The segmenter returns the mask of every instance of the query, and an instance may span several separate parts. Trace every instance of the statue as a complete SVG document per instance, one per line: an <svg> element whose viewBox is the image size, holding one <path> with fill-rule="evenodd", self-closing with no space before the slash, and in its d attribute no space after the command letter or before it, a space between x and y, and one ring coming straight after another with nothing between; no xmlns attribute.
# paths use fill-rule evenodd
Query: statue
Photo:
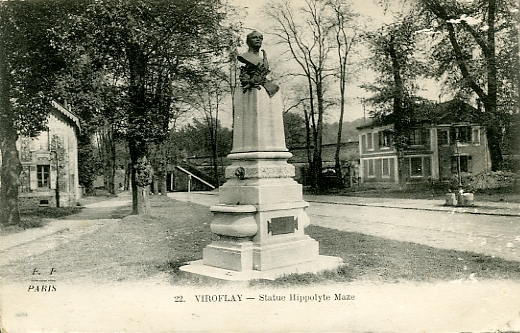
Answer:
<svg viewBox="0 0 520 333"><path fill-rule="evenodd" d="M239 61L245 64L245 66L241 67L240 74L240 79L244 94L248 90L255 88L260 90L262 85L270 97L273 97L279 89L277 85L266 79L267 74L270 72L266 52L262 49L262 59L259 54L263 39L263 35L256 31L254 31L247 35L246 43L249 47L248 51L237 57Z"/></svg>

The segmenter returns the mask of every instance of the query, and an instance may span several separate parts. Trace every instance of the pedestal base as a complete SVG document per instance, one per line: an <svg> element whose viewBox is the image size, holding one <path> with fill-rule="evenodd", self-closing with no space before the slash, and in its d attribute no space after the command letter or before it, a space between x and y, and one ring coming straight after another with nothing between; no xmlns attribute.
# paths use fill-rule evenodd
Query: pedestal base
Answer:
<svg viewBox="0 0 520 333"><path fill-rule="evenodd" d="M280 268L263 271L250 270L248 271L238 271L230 270L204 265L203 260L200 260L191 262L187 265L180 267L181 271L197 275L220 280L233 281L244 281L257 279L272 280L291 274L318 273L327 270L332 270L337 269L343 265L341 257L323 256L319 255L316 260L289 266L280 267Z"/></svg>
<svg viewBox="0 0 520 333"><path fill-rule="evenodd" d="M251 270L253 266L253 243L250 241L239 242L235 241L215 241L203 249L203 264L208 266L230 270L239 271L244 271Z"/></svg>
<svg viewBox="0 0 520 333"><path fill-rule="evenodd" d="M296 236L292 239L289 238L283 239L276 243L255 244L253 251L253 269L255 270L264 271L278 268L289 265L295 265L307 262L315 261L319 255L319 243L313 239L306 235L301 236Z"/></svg>
<svg viewBox="0 0 520 333"><path fill-rule="evenodd" d="M313 239L306 235L288 235L288 237L274 238L272 242L266 243L256 243L246 240L224 240L214 241L203 249L203 264L212 267L241 272L251 270L263 271L275 269L285 266L290 266L315 261L319 255L319 243Z"/></svg>

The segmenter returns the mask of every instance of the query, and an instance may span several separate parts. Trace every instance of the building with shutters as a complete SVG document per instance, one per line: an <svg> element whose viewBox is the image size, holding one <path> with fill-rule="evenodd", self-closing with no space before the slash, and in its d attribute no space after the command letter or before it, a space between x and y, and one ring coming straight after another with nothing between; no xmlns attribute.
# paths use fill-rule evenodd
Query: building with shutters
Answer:
<svg viewBox="0 0 520 333"><path fill-rule="evenodd" d="M77 202L81 195L78 178L78 150L77 135L80 129L79 118L72 112L70 108L53 101L53 107L48 117L48 130L41 132L37 138L20 137L17 143L22 170L20 178L20 187L19 191L20 201L20 206L30 206L71 207L76 206Z"/></svg>
<svg viewBox="0 0 520 333"><path fill-rule="evenodd" d="M455 177L473 174L486 173L491 171L491 163L485 128L482 124L482 113L468 104L458 100L454 100L438 104L428 116L418 120L410 130L406 147L399 156L393 140L393 123L373 120L364 125L357 128L359 132L360 176L362 183L398 183L400 178L407 183L426 181L438 181L449 180Z"/></svg>

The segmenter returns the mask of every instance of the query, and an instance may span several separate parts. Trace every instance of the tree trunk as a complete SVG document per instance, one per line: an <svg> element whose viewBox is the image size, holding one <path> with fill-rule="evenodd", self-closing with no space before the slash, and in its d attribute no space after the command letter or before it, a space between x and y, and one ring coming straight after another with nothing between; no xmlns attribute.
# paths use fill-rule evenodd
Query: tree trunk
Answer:
<svg viewBox="0 0 520 333"><path fill-rule="evenodd" d="M341 87L341 91L340 112L340 116L339 120L337 138L335 156L335 166L336 176L341 183L342 185L343 183L340 156L341 147L342 131L342 127L344 115L345 103L345 96L344 87Z"/></svg>
<svg viewBox="0 0 520 333"><path fill-rule="evenodd" d="M322 148L323 126L324 100L323 91L323 85L322 78L318 78L316 88L318 108L318 118L316 134L315 147L313 158L317 188L319 189L321 186L322 156Z"/></svg>
<svg viewBox="0 0 520 333"><path fill-rule="evenodd" d="M134 157L132 157L133 161L132 166L132 180L131 184L132 192L132 214L137 215L142 215L149 214L150 212L149 194L150 188L150 175L146 170L149 166L145 156L137 157L134 161ZM136 154L132 155L136 157Z"/></svg>
<svg viewBox="0 0 520 333"><path fill-rule="evenodd" d="M124 186L124 190L130 190L131 182L132 167L132 163L130 163L126 166L125 173Z"/></svg>
<svg viewBox="0 0 520 333"><path fill-rule="evenodd" d="M142 128L143 117L146 115L146 89L145 84L147 68L146 67L147 63L146 58L138 44L130 43L126 50L129 63L130 73L130 82L129 93L130 107L128 120L129 124L129 149L132 166L132 214L138 215L143 214L148 214L150 210L149 198L148 194L150 182L150 167L147 158L148 147L146 138Z"/></svg>
<svg viewBox="0 0 520 333"><path fill-rule="evenodd" d="M220 185L220 180L218 168L218 150L216 134L216 128L212 138L211 146L212 150L212 163L213 175L215 183L215 184L218 188Z"/></svg>
<svg viewBox="0 0 520 333"><path fill-rule="evenodd" d="M164 172L162 172L158 175L159 191L161 195L166 196L167 194L167 183L166 185L167 180L166 173L164 169Z"/></svg>
<svg viewBox="0 0 520 333"><path fill-rule="evenodd" d="M16 146L17 134L12 125L6 125L6 122L3 122L1 139L0 144L0 148L2 155L2 162L0 174L1 178L0 197L0 223L3 225L15 225L20 223L19 206L19 196L20 174L22 170L18 152ZM2 114L2 118L6 119L5 114Z"/></svg>
<svg viewBox="0 0 520 333"><path fill-rule="evenodd" d="M20 174L22 169L16 145L18 135L14 127L14 115L11 108L9 99L10 93L10 75L8 67L4 36L0 33L0 134L0 148L2 156L2 161L0 171L0 223L3 225L13 225L20 224L19 203L19 195Z"/></svg>
<svg viewBox="0 0 520 333"><path fill-rule="evenodd" d="M109 137L112 139L108 143L108 154L109 152L108 161L109 159L108 168L108 187L107 189L110 194L116 194L115 176L116 172L116 143L114 139L114 132L113 128L110 128L110 133Z"/></svg>
<svg viewBox="0 0 520 333"><path fill-rule="evenodd" d="M100 134L102 142L101 144L102 150L103 172L104 186L106 191L111 194L116 194L115 178L116 162L116 149L114 137L113 130L109 124L105 124L102 134Z"/></svg>
<svg viewBox="0 0 520 333"><path fill-rule="evenodd" d="M502 129L504 125L500 115L498 114L497 105L497 85L498 87L495 48L495 23L496 1L489 1L488 13L487 48L484 52L486 60L487 74L487 98L484 102L486 112L491 120L487 128L487 137L489 142L492 170L496 171L501 169L503 160L501 147L502 135Z"/></svg>

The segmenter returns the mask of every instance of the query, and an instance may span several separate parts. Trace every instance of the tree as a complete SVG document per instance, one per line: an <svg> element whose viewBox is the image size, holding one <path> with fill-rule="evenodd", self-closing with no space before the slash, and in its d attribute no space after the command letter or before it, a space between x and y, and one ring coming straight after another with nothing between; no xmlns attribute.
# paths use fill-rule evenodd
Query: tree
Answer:
<svg viewBox="0 0 520 333"><path fill-rule="evenodd" d="M338 64L338 71L337 75L340 89L340 113L337 136L335 156L335 168L338 181L342 181L342 171L341 167L340 154L342 135L342 129L345 109L346 95L346 85L348 78L347 66L350 53L357 37L357 30L349 23L354 18L354 14L351 12L349 7L341 0L329 0L327 3L333 11L334 15L331 21L335 36L337 50Z"/></svg>
<svg viewBox="0 0 520 333"><path fill-rule="evenodd" d="M322 165L322 151L323 117L326 107L325 93L327 85L327 79L334 74L329 67L328 62L332 46L330 40L331 27L327 24L326 15L326 6L324 2L317 0L306 0L304 7L300 8L302 24L295 17L294 11L287 0L281 3L269 3L266 11L267 15L276 21L277 26L274 30L274 35L278 37L281 43L288 47L290 55L298 64L301 70L301 75L307 80L308 98L308 108L304 107L304 113L307 124L310 124L309 128L312 132L313 152L309 167L311 176L311 186L318 189Z"/></svg>
<svg viewBox="0 0 520 333"><path fill-rule="evenodd" d="M408 132L414 120L417 108L414 101L417 88L415 81L422 69L422 65L414 57L415 46L414 37L415 28L414 23L414 15L408 15L392 24L383 26L374 33L369 33L365 35L373 52L371 62L379 75L376 80L375 84L364 85L365 89L375 94L366 100L377 108L372 115L378 121L382 123L388 122L394 124L393 135L394 145L398 153L399 170L404 170L401 166L403 161L403 151L407 148ZM399 180L404 182L404 177L400 174Z"/></svg>
<svg viewBox="0 0 520 333"><path fill-rule="evenodd" d="M193 85L192 93L188 101L192 108L201 113L207 132L205 136L207 139L208 145L210 148L213 172L213 178L216 185L220 184L220 180L218 167L219 161L219 128L221 128L219 120L219 113L223 100L230 91L233 96L235 90L227 91L230 87L230 78L226 76L224 70L220 66L221 61L218 58L214 60L212 65L207 67L205 76L200 81Z"/></svg>
<svg viewBox="0 0 520 333"><path fill-rule="evenodd" d="M184 150L184 156L207 157L212 158L214 144L210 141L212 141L210 134L211 130L206 119L199 120L198 118L194 118L191 122L177 131L173 132L171 141L178 150ZM213 119L213 123L216 124L218 141L216 145L218 147L217 154L218 159L227 155L230 153L232 146L232 132L227 128L222 126L219 120Z"/></svg>
<svg viewBox="0 0 520 333"><path fill-rule="evenodd" d="M284 129L286 144L289 150L290 149L301 147L306 144L306 132L305 119L300 115L296 113L288 112L283 113Z"/></svg>
<svg viewBox="0 0 520 333"><path fill-rule="evenodd" d="M457 1L421 0L421 4L428 14L433 16L431 31L446 32L440 35L437 45L437 51L433 54L438 63L437 75L451 73L451 86L456 87L459 92L463 93L468 90L474 93L483 105L487 118L486 125L493 171L500 169L503 160L501 147L502 135L506 126L511 107L507 107L509 100L518 101L518 61L513 61L518 55L507 50L516 49L511 44L518 43L517 39L511 38L517 31L512 9L519 4L512 1L478 0L461 2ZM501 63L509 67L500 69ZM450 45L451 50L446 50L445 45ZM517 94L516 98L512 98L511 94ZM506 77L512 73L514 78ZM502 60L499 64L498 59Z"/></svg>
<svg viewBox="0 0 520 333"><path fill-rule="evenodd" d="M91 181L102 169L105 190L115 195L116 144L124 141L125 124L125 91L117 84L122 78L112 73L117 73L118 64L102 65L102 59L95 59L99 55L94 52L87 52L94 47L85 47L90 42L85 38L81 38L76 34L70 34L74 29L75 20L69 20L70 26L63 25L54 33L58 36L68 33L71 38L60 38L58 46L65 57L67 65L60 73L56 85L56 89L61 97L70 105L74 106L74 112L80 116L83 131L78 142L78 149L82 152L92 152L95 156L87 156L79 155L80 163L83 172L96 172L89 175L83 174L80 178L87 182L81 184L91 191Z"/></svg>
<svg viewBox="0 0 520 333"><path fill-rule="evenodd" d="M96 48L96 52L103 55L106 63L115 62L123 66L124 80L118 83L127 88L125 114L127 125L125 136L127 140L132 164L132 174L133 214L149 213L147 189L151 181L151 167L148 154L150 146L161 142L167 137L172 113L172 87L174 83L198 74L197 69L207 60L209 56L222 51L221 36L223 29L221 23L225 16L220 1L212 0L198 1L194 0L182 1L147 0L133 1L120 1L111 2L96 2L89 7L84 20L84 27Z"/></svg>
<svg viewBox="0 0 520 333"><path fill-rule="evenodd" d="M20 224L18 190L21 168L16 142L20 135L31 137L36 136L40 131L45 129L47 116L50 109L56 75L64 65L63 59L51 42L48 30L64 19L63 12L68 8L65 4L62 8L51 1L12 1L0 3L0 124L0 149L2 154L0 202L0 223L4 225Z"/></svg>

